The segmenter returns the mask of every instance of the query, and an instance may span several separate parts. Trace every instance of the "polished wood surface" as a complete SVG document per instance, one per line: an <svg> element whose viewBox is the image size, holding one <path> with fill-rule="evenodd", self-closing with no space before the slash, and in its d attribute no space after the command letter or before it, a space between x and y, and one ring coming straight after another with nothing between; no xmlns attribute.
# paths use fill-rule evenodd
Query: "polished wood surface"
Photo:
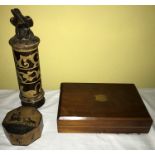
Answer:
<svg viewBox="0 0 155 155"><path fill-rule="evenodd" d="M134 84L127 84L93 83L62 83L61 86L60 102L59 105L57 121L58 127L58 132L110 132L119 133L121 132L126 133L135 132L139 133L144 132L148 132L152 123L152 120L138 92Z"/></svg>

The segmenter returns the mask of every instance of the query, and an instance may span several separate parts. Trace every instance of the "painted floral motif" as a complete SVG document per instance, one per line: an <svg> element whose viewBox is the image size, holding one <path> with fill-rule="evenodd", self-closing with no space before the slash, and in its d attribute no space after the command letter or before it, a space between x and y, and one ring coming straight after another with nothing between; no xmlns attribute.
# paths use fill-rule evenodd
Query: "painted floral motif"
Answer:
<svg viewBox="0 0 155 155"><path fill-rule="evenodd" d="M39 92L40 94L41 90L41 86L40 82L38 83L37 83L34 89L35 90L32 90L24 91L24 86L21 85L20 88L21 94L22 92L23 97L28 98L33 98L37 96Z"/></svg>
<svg viewBox="0 0 155 155"><path fill-rule="evenodd" d="M34 70L32 71L27 71L26 73L24 72L18 71L17 75L18 73L18 78L20 79L22 83L31 83L39 79L40 79L40 70L36 70L38 71Z"/></svg>
<svg viewBox="0 0 155 155"><path fill-rule="evenodd" d="M17 66L17 67L25 69L32 68L34 68L38 66L38 53L34 53L34 54L26 56L22 55L21 54L18 60L17 59L15 55L15 62Z"/></svg>

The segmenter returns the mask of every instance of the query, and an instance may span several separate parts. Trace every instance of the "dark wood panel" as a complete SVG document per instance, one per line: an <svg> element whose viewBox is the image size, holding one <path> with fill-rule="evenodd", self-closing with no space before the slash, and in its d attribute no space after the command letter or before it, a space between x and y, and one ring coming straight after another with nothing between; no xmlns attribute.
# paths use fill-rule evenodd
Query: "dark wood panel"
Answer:
<svg viewBox="0 0 155 155"><path fill-rule="evenodd" d="M121 120L103 120L105 121L98 120L96 117L96 120L87 120L83 121L79 120L58 120L58 126L81 126L81 127L86 126L90 126L90 127L92 126L97 127L95 126L104 127L144 127L149 126L153 123L152 122L151 120L125 120L127 119Z"/></svg>
<svg viewBox="0 0 155 155"><path fill-rule="evenodd" d="M150 129L149 127L139 128L138 127L136 128L132 127L134 128L110 128L106 127L108 128L104 128L96 127L98 128L90 127L78 127L80 126L71 127L67 126L69 127L58 127L58 132L61 133L148 133Z"/></svg>

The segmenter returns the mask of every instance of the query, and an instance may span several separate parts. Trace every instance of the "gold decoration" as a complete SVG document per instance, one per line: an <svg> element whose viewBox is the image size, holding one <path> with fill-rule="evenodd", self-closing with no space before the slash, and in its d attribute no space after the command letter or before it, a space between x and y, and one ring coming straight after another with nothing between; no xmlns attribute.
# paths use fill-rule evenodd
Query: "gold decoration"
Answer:
<svg viewBox="0 0 155 155"><path fill-rule="evenodd" d="M106 102L108 100L106 95L102 94L99 94L95 95L95 100L99 102Z"/></svg>
<svg viewBox="0 0 155 155"><path fill-rule="evenodd" d="M34 83L32 81L36 78L37 80L40 76L40 70L36 71L36 70L32 71L27 71L26 73L22 72L17 72L18 76L21 81L21 82L26 84L27 83Z"/></svg>
<svg viewBox="0 0 155 155"><path fill-rule="evenodd" d="M36 54L38 58L38 55L39 54L35 53L34 54L26 56L22 55L21 54L19 59L18 61L15 55L15 62L17 66L18 67L24 69L29 69L31 68L28 67L30 67L30 63L34 64L33 65L33 67L31 69L33 68L37 67L38 65L38 61L36 61L34 60L34 56L36 56ZM23 65L22 63L23 61Z"/></svg>
<svg viewBox="0 0 155 155"><path fill-rule="evenodd" d="M40 85L40 81L39 83L37 83L34 89L35 90L30 90L26 91L22 90L25 88L21 85L20 86L20 90L22 94L23 97L28 98L33 98L38 96L38 91L40 93L41 92L41 88L39 86L39 89L36 88Z"/></svg>

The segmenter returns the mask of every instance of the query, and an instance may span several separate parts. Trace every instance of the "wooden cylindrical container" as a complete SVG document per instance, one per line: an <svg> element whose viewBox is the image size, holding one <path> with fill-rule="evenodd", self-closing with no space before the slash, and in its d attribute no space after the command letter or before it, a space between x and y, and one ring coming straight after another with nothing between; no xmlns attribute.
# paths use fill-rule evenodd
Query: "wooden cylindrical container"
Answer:
<svg viewBox="0 0 155 155"><path fill-rule="evenodd" d="M10 20L12 24L16 27L16 34L9 40L9 44L13 47L12 48L14 59L17 75L19 88L20 92L20 97L22 105L29 106L37 107L37 108L43 105L45 101L44 94L42 87L40 71L39 57L38 50L38 46L40 42L40 40L36 35L35 37L33 33L30 29L31 26L33 26L33 22L31 18L28 16L23 16L19 10L18 9L15 9L11 10L14 16Z"/></svg>

